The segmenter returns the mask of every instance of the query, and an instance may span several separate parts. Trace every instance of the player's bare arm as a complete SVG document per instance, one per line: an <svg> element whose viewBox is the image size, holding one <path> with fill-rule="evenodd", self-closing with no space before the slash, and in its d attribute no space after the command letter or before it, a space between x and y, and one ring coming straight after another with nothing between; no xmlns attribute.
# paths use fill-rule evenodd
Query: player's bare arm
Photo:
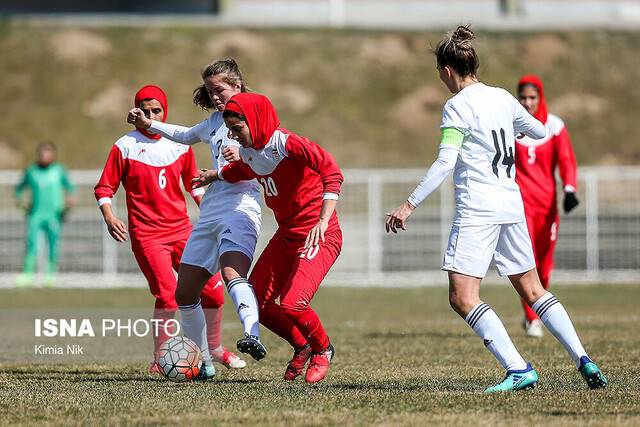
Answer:
<svg viewBox="0 0 640 427"><path fill-rule="evenodd" d="M325 233L329 225L329 222L336 208L337 200L331 199L324 199L323 202L320 218L318 222L310 231L305 242L305 248L313 247L320 243L325 241Z"/></svg>
<svg viewBox="0 0 640 427"><path fill-rule="evenodd" d="M113 239L119 242L123 242L127 241L127 233L126 226L123 221L116 217L111 208L111 204L106 203L102 205L101 204L100 209L102 214L109 233Z"/></svg>

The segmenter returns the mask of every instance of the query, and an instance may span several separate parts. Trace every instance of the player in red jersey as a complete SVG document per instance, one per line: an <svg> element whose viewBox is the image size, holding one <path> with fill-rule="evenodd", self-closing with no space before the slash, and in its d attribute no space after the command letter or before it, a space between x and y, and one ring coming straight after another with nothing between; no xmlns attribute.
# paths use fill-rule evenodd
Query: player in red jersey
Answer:
<svg viewBox="0 0 640 427"><path fill-rule="evenodd" d="M544 124L547 132L546 137L536 140L526 137L516 140L516 150L515 161L517 173L516 180L521 190L529 233L532 241L537 268L543 288L548 289L550 275L553 268L553 257L558 231L559 218L557 206L555 172L558 167L563 184L564 196L564 210L567 214L579 204L576 197L577 183L577 164L566 126L560 118L547 112L547 108L542 81L536 75L528 75L521 78L518 85L518 98L527 111ZM525 313L523 324L528 336L541 337L543 333L542 323L536 314L523 300L522 303Z"/></svg>
<svg viewBox="0 0 640 427"><path fill-rule="evenodd" d="M175 300L176 279L174 272L178 268L182 253L192 228L186 209L186 202L180 186L180 180L186 188L191 188L191 179L198 174L194 153L190 147L172 142L144 129L138 128L119 139L111 149L102 174L95 188L95 195L109 232L117 242L127 241L127 232L124 222L117 218L111 209L111 201L121 182L126 192L129 235L131 239L131 247L140 268L147 280L151 291L156 300L153 318L160 320L158 335L154 334L154 360L149 369L150 373L158 373L157 354L159 347L171 334L169 319L173 319L178 307ZM246 366L245 362L221 346L221 322L225 291L219 274L211 278L202 293L202 305L208 309L207 324L209 349L216 360L228 367L239 368ZM145 86L136 93L135 106L143 110L147 117L162 121L166 120L168 107L166 97L162 89L156 86ZM204 191L200 188L190 191L194 201L199 205Z"/></svg>
<svg viewBox="0 0 640 427"><path fill-rule="evenodd" d="M194 182L200 186L217 179L233 182L256 178L263 187L266 204L272 209L279 227L255 265L250 278L259 304L261 323L290 343L294 349L294 355L285 372L285 380L292 380L299 376L310 358L305 377L307 382L314 383L323 379L327 374L334 350L318 316L309 304L324 278L340 253L342 244L342 234L335 210L343 178L340 169L332 156L318 145L279 126L279 120L272 104L265 96L253 93L240 93L232 97L227 103L223 114L225 122L232 136L241 146L239 152L241 160L227 165L219 170L203 171Z"/></svg>

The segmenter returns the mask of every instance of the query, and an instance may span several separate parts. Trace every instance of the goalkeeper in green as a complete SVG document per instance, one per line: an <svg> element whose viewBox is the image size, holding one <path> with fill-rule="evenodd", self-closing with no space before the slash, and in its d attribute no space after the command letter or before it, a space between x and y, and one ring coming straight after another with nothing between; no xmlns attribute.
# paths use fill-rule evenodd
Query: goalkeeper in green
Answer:
<svg viewBox="0 0 640 427"><path fill-rule="evenodd" d="M47 237L49 250L46 283L51 285L53 281L53 275L57 270L59 238L62 231L62 223L68 210L74 203L75 186L70 181L66 170L60 163L56 162L56 147L51 143L46 142L39 145L37 149L37 161L26 169L20 181L14 190L18 206L26 212L27 222L26 251L24 261L23 274L18 277L18 285L27 285L32 283L37 262L38 240L41 231L45 233ZM30 200L25 198L25 190L30 190L31 195Z"/></svg>

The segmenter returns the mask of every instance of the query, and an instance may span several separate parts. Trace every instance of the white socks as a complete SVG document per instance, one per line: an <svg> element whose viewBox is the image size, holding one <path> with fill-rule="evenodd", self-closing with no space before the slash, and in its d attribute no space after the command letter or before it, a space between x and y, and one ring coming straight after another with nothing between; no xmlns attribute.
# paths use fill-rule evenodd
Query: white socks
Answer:
<svg viewBox="0 0 640 427"><path fill-rule="evenodd" d="M490 308L488 304L480 303L473 308L464 319L472 328L476 334L482 338L486 347L506 370L523 370L527 368L527 364L515 347L510 338L504 326L494 311Z"/></svg>
<svg viewBox="0 0 640 427"><path fill-rule="evenodd" d="M185 336L195 342L201 350L204 362L210 364L211 364L211 357L207 340L207 333L205 316L204 311L202 308L200 299L198 299L197 303L191 305L179 306L179 308L181 315L181 325L184 336Z"/></svg>
<svg viewBox="0 0 640 427"><path fill-rule="evenodd" d="M532 305L532 308L548 329L560 342L565 348L578 368L580 367L580 357L587 355L583 347L571 321L565 309L553 294L547 292Z"/></svg>
<svg viewBox="0 0 640 427"><path fill-rule="evenodd" d="M260 337L259 326L258 304L251 285L245 278L239 277L229 281L227 288L229 294L236 308L245 333L256 337Z"/></svg>

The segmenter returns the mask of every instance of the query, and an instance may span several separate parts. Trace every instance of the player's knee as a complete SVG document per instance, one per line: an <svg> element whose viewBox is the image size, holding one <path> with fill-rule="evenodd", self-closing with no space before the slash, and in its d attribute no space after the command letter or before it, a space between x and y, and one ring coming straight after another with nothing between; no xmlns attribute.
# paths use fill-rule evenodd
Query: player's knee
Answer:
<svg viewBox="0 0 640 427"><path fill-rule="evenodd" d="M234 267L223 267L220 272L221 276L225 283L227 283L227 284L231 281L238 278L242 277L237 271Z"/></svg>
<svg viewBox="0 0 640 427"><path fill-rule="evenodd" d="M220 263L221 267L220 272L225 283L227 283L232 280L241 277L247 277L251 263L251 259L241 252L237 250L229 250L220 255ZM225 239L222 244L227 243Z"/></svg>
<svg viewBox="0 0 640 427"><path fill-rule="evenodd" d="M178 309L174 294L172 293L164 294L156 295L155 306L156 311L169 312L174 312Z"/></svg>
<svg viewBox="0 0 640 427"><path fill-rule="evenodd" d="M176 304L180 306L185 305L195 304L198 299L198 295L191 289L187 286L180 286L180 282L177 288L174 295Z"/></svg>
<svg viewBox="0 0 640 427"><path fill-rule="evenodd" d="M224 303L224 293L215 291L211 292L204 291L201 295L202 308L212 308L216 309L222 307Z"/></svg>
<svg viewBox="0 0 640 427"><path fill-rule="evenodd" d="M530 307L541 297L547 292L540 282L536 282L534 283L529 283L521 287L521 291L520 292L521 296Z"/></svg>
<svg viewBox="0 0 640 427"><path fill-rule="evenodd" d="M303 310L297 309L293 307L288 306L286 307L281 307L282 313L289 319L293 321L295 319L301 314Z"/></svg>
<svg viewBox="0 0 640 427"><path fill-rule="evenodd" d="M461 316L465 317L466 313L470 311L473 307L475 305L473 299L463 293L459 293L451 292L449 295L449 303L452 309Z"/></svg>
<svg viewBox="0 0 640 427"><path fill-rule="evenodd" d="M280 307L282 311L286 316L290 318L294 318L298 316L303 312L309 308L309 303L302 299L297 299L294 303L286 300L280 303Z"/></svg>
<svg viewBox="0 0 640 427"><path fill-rule="evenodd" d="M449 297L449 302L450 306L454 311L458 312L461 306L461 302L459 298L454 294L450 294Z"/></svg>

